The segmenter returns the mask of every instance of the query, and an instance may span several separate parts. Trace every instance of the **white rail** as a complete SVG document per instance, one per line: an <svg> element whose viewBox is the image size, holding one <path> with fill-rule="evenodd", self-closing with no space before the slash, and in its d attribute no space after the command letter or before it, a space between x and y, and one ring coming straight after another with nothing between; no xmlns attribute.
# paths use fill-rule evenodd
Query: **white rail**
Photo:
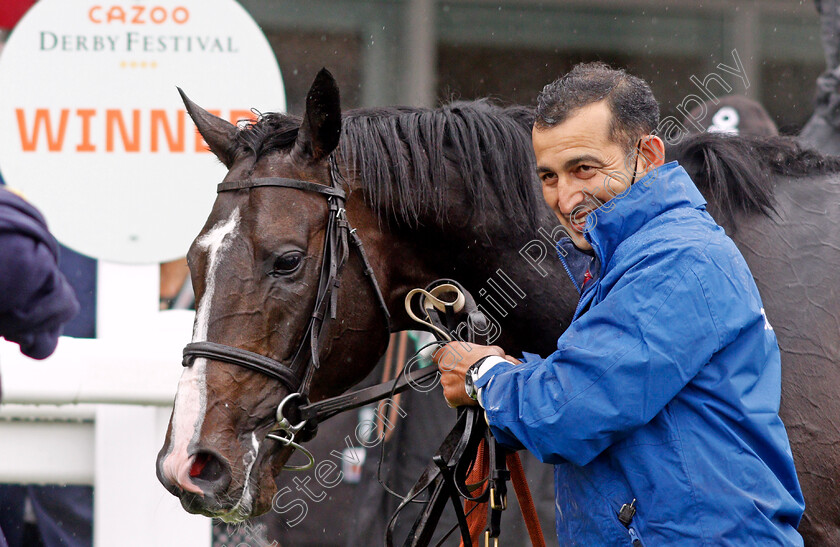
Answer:
<svg viewBox="0 0 840 547"><path fill-rule="evenodd" d="M155 458L163 442L180 372L180 356L183 345L191 339L192 311L157 312L157 266L128 266L100 263L97 320L99 338L93 340L62 337L55 353L43 362L22 357L17 346L0 339L0 372L4 398L0 412L0 482L28 484L88 484L94 486L94 543L96 547L207 547L211 542L211 520L185 512L176 498L164 490L155 476Z"/></svg>
<svg viewBox="0 0 840 547"><path fill-rule="evenodd" d="M0 347L0 371L2 371L3 403L63 405L81 403L105 403L164 406L171 407L181 370L179 359L183 346L190 340L193 312L184 310L175 310L160 313L146 325L134 325L133 331L117 337L97 339L79 339L62 337L54 355L43 361L36 361L21 355L16 345L3 341Z"/></svg>

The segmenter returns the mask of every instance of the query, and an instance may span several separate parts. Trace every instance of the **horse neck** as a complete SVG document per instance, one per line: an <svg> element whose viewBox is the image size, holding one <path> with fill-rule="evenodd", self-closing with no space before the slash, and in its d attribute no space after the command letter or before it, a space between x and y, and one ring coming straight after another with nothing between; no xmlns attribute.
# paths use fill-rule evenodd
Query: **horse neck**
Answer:
<svg viewBox="0 0 840 547"><path fill-rule="evenodd" d="M476 225L466 218L452 218L452 225L445 227L435 226L419 229L389 228L387 223L377 223L376 232L367 232L365 245L370 248L372 262L378 265L377 274L392 316L393 331L417 329L418 325L409 318L404 309L404 298L411 289L424 287L439 278L451 278L462 284L472 295L483 311L500 326L500 336L493 342L510 351L552 352L557 338L570 322L578 296L556 256L549 236L558 223L549 212L539 224L540 231L521 231L509 218L488 218L484 224ZM539 262L533 257L543 255Z"/></svg>
<svg viewBox="0 0 840 547"><path fill-rule="evenodd" d="M551 237L552 231L558 224L550 212L539 222L537 231L522 232L515 227L511 219L501 218L492 230L466 230L451 251L456 271L452 276L460 278L485 312L501 325L501 335L495 343L509 352L525 350L540 353L549 353L555 349L557 338L570 322L579 297L557 257ZM516 211L506 211L506 215L515 215Z"/></svg>

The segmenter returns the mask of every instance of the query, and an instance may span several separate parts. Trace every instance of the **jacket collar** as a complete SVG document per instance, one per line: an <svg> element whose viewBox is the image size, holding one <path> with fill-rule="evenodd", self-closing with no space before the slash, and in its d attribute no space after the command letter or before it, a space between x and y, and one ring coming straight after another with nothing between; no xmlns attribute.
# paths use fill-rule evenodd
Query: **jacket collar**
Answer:
<svg viewBox="0 0 840 547"><path fill-rule="evenodd" d="M659 167L634 183L631 187L593 211L587 216L585 237L590 243L603 269L608 264L617 246L656 217L670 210L683 207L705 209L706 202L684 169L675 160Z"/></svg>

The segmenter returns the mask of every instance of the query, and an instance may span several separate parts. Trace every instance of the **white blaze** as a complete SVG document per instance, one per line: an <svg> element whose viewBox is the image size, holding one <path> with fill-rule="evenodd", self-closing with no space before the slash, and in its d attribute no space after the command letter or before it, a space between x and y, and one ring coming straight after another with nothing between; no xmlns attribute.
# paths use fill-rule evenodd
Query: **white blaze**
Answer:
<svg viewBox="0 0 840 547"><path fill-rule="evenodd" d="M197 357L191 367L185 367L179 382L175 400L169 451L162 465L163 474L185 489L200 494L200 489L193 485L189 477L191 458L188 454L189 445L196 441L201 429L206 410L206 371L207 359ZM211 311L211 306L214 295L218 267L230 242L238 229L240 218L239 208L236 208L227 220L219 222L195 243L208 254L207 263L205 290L198 304L192 342L206 341Z"/></svg>
<svg viewBox="0 0 840 547"><path fill-rule="evenodd" d="M245 468L245 474L244 485L241 497L233 508L226 514L219 517L226 522L240 522L249 517L253 506L253 495L251 491L251 472L253 467L256 462L260 446L255 433L251 433L252 449L243 456L243 464Z"/></svg>

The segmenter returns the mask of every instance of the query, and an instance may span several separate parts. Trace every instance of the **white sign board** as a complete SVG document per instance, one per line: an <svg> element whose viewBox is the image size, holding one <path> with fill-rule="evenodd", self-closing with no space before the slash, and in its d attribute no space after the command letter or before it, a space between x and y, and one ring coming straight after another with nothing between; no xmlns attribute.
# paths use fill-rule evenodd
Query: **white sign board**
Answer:
<svg viewBox="0 0 840 547"><path fill-rule="evenodd" d="M207 150L184 109L175 86L180 86L194 101L215 114L234 121L252 116L251 107L263 112L285 110L285 98L279 67L264 34L242 7L232 0L165 0L100 3L93 0L39 0L12 31L0 58L0 171L9 185L18 188L44 213L56 238L75 250L103 260L135 264L163 262L183 256L209 214L217 184L227 171Z"/></svg>

